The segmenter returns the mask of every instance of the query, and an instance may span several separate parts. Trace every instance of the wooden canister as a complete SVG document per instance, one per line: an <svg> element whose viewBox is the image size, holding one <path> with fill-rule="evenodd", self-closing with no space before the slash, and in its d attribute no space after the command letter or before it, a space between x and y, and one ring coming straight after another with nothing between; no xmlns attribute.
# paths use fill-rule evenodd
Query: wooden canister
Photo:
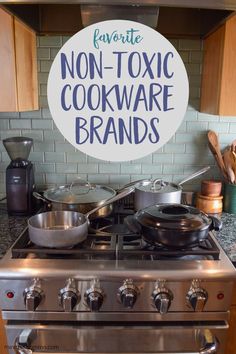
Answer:
<svg viewBox="0 0 236 354"><path fill-rule="evenodd" d="M223 208L223 204L222 199L223 201L223 196L214 197L201 195L202 194L197 194L196 205L197 208L206 213L212 214L221 213Z"/></svg>
<svg viewBox="0 0 236 354"><path fill-rule="evenodd" d="M222 183L221 181L213 180L203 180L201 184L201 194L206 196L213 197L218 197L221 195Z"/></svg>

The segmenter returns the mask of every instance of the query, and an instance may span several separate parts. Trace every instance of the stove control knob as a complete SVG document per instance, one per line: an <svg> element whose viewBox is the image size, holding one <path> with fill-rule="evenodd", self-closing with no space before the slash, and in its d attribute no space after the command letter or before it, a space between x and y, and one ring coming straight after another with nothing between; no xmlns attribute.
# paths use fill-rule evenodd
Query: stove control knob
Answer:
<svg viewBox="0 0 236 354"><path fill-rule="evenodd" d="M73 279L68 279L68 280L65 287L59 291L59 303L63 308L65 312L69 312L73 311L74 307L80 302L80 294L78 290L76 289L75 280Z"/></svg>
<svg viewBox="0 0 236 354"><path fill-rule="evenodd" d="M38 291L34 290L30 290L25 293L25 302L26 310L29 311L35 311L39 305L41 301L41 295Z"/></svg>
<svg viewBox="0 0 236 354"><path fill-rule="evenodd" d="M61 305L63 308L65 312L71 312L78 302L78 297L76 293L72 291L65 291L61 296Z"/></svg>
<svg viewBox="0 0 236 354"><path fill-rule="evenodd" d="M102 288L100 286L99 281L96 280L86 292L84 296L85 298L85 300L88 306L92 312L98 312L101 307L103 303L104 297L104 292Z"/></svg>
<svg viewBox="0 0 236 354"><path fill-rule="evenodd" d="M133 308L134 305L138 297L139 293L139 289L134 285L132 280L130 279L128 279L124 281L123 285L119 288L118 297L119 302L123 304L124 307L129 309Z"/></svg>
<svg viewBox="0 0 236 354"><path fill-rule="evenodd" d="M162 284L157 283L152 295L153 302L156 308L160 314L166 314L168 311L171 304L171 302L173 299L173 295L171 291Z"/></svg>
<svg viewBox="0 0 236 354"><path fill-rule="evenodd" d="M195 312L199 312L203 311L203 310L208 298L208 294L207 293L204 289L200 288L191 288L188 293L187 295L187 299L189 303Z"/></svg>
<svg viewBox="0 0 236 354"><path fill-rule="evenodd" d="M41 288L39 279L35 279L33 284L28 288L26 288L23 295L24 295L24 299L25 305L27 311L35 311L41 302L43 297L43 292Z"/></svg>

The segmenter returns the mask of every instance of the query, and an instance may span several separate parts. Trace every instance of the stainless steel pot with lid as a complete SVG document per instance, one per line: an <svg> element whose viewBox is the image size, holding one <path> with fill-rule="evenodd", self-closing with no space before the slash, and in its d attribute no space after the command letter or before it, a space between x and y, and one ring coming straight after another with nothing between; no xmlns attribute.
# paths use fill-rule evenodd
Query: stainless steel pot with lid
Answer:
<svg viewBox="0 0 236 354"><path fill-rule="evenodd" d="M63 210L76 211L85 214L91 210L103 204L109 199L116 195L116 191L110 187L101 185L92 184L86 181L76 181L70 184L49 189L44 192L42 197L39 193L33 193L36 198L42 200L47 203L47 204L52 211L59 211ZM96 211L93 215L93 218L98 217L104 217L110 214L113 208L112 204L109 204Z"/></svg>
<svg viewBox="0 0 236 354"><path fill-rule="evenodd" d="M135 184L135 196L134 198L135 210L139 210L151 205L165 203L181 203L182 185L186 182L195 178L207 172L211 168L208 166L194 173L187 177L179 183L177 184L170 182L163 181L162 179L150 180L146 180L140 181Z"/></svg>

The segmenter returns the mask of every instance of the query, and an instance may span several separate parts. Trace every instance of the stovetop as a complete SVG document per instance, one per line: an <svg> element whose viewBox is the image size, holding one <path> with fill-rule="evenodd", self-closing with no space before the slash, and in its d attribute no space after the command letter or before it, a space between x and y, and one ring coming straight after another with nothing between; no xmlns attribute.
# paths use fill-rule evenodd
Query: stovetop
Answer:
<svg viewBox="0 0 236 354"><path fill-rule="evenodd" d="M115 206L114 211L109 217L92 220L91 222L88 236L86 240L70 249L62 249L44 248L36 246L29 240L28 229L24 230L11 249L12 258L31 259L71 259L104 260L143 260L147 261L176 260L219 260L220 254L220 250L210 233L205 241L191 248L179 249L169 249L161 245L151 245L142 239L142 235L138 235L130 232L124 222L125 217L134 213L133 209L120 203Z"/></svg>
<svg viewBox="0 0 236 354"><path fill-rule="evenodd" d="M30 241L27 228L22 233L11 248L0 262L0 303L5 319L13 319L46 321L50 318L56 321L118 321L130 321L130 311L135 317L135 321L162 320L163 316L157 311L160 302L153 300L163 292L167 297L171 308L165 315L166 320L183 319L183 312L187 319L212 319L212 313L223 313L224 319L228 316L227 312L230 306L233 283L236 273L232 264L214 237L214 233L210 232L207 239L202 243L194 247L186 249L168 249L158 245L153 246L145 242L141 236L130 232L123 221L125 217L134 213L133 209L129 205L118 203L113 207L114 213L107 218L92 220L87 239L83 242L70 249L39 248ZM200 314L193 312L193 306L186 299L193 294L205 297L206 306ZM26 305L26 294L33 291L42 295L39 306L33 313ZM63 311L62 306L65 292L72 292L77 296L77 305L70 311ZM97 312L90 303L98 293L102 302L101 309ZM134 305L131 309L122 298L127 294L128 303L130 298L130 293L134 294Z"/></svg>

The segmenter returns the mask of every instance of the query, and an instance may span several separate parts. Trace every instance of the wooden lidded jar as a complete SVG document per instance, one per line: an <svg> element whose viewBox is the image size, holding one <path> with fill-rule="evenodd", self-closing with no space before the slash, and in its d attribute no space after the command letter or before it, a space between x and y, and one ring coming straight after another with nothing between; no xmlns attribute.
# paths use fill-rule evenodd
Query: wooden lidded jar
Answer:
<svg viewBox="0 0 236 354"><path fill-rule="evenodd" d="M198 194L197 196L196 203L196 207L202 211L209 214L221 213L223 208L223 196L214 197L201 195L202 194Z"/></svg>
<svg viewBox="0 0 236 354"><path fill-rule="evenodd" d="M221 181L213 180L203 180L201 184L201 193L203 196L214 197L219 197L221 194L222 187L222 183Z"/></svg>
<svg viewBox="0 0 236 354"><path fill-rule="evenodd" d="M212 214L217 213L221 213L223 209L223 197L221 194L222 187L222 183L221 181L213 180L203 180L201 184L201 194L197 194L196 206L201 210L206 213Z"/></svg>

